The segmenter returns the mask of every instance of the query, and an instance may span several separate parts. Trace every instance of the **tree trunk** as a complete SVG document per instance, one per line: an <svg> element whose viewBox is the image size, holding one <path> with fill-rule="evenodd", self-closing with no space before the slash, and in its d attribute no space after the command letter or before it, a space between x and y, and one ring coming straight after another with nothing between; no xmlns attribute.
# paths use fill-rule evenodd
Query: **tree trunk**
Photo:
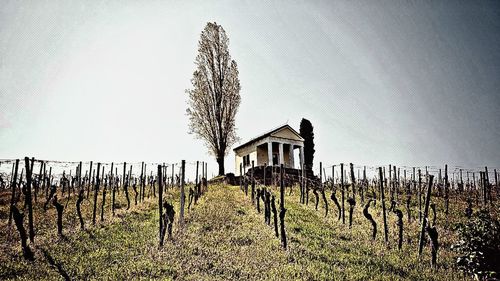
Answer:
<svg viewBox="0 0 500 281"><path fill-rule="evenodd" d="M218 164L219 169L218 173L219 177L221 175L225 175L224 160L224 156L218 156L216 160Z"/></svg>

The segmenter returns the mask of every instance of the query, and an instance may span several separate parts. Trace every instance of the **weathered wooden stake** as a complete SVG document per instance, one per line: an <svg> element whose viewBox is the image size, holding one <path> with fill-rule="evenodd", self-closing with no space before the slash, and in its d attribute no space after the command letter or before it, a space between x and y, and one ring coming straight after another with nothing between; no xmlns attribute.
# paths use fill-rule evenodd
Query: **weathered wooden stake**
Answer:
<svg viewBox="0 0 500 281"><path fill-rule="evenodd" d="M275 201L275 197L276 196L272 195L271 200L271 205L272 211L274 218L274 225L275 235L278 239L279 238L278 225L278 218L276 206Z"/></svg>
<svg viewBox="0 0 500 281"><path fill-rule="evenodd" d="M104 220L105 205L106 199L107 188L106 184L104 184L103 191L102 199L101 214L101 222L105 221ZM102 175L101 180L104 180L104 172L105 168L103 164L102 171Z"/></svg>
<svg viewBox="0 0 500 281"><path fill-rule="evenodd" d="M19 159L16 159L15 164L14 174L11 181L11 185L12 191L10 208L9 215L9 220L8 222L9 226L11 225L13 212L12 206L13 208L15 204L15 198L17 182L17 178L19 162Z"/></svg>
<svg viewBox="0 0 500 281"><path fill-rule="evenodd" d="M93 163L94 162L90 161L89 178L88 177L87 192L87 199L89 199L90 189L91 184L92 180L92 167ZM49 179L50 177L50 170L49 172Z"/></svg>
<svg viewBox="0 0 500 281"><path fill-rule="evenodd" d="M433 175L429 175L429 178L427 190L427 194L425 200L425 205L424 212L421 224L421 229L419 243L419 255L421 255L423 249L425 236L425 229L427 222L428 213L430 201L432 184L433 184ZM447 170L447 166L445 166L445 181L447 180L447 176L446 172Z"/></svg>
<svg viewBox="0 0 500 281"><path fill-rule="evenodd" d="M164 226L163 225L163 208L162 210L163 204L163 196L162 179L163 181L162 174L162 169L161 165L158 165L158 173L159 189L158 187L159 192L158 199L159 219L159 243L160 247L163 246L163 240L164 234L162 234ZM141 173L141 178L142 176L142 171Z"/></svg>
<svg viewBox="0 0 500 281"><path fill-rule="evenodd" d="M340 181L341 189L341 198L342 216L342 223L345 224L345 199L344 182L344 170L343 163L341 163L341 183Z"/></svg>
<svg viewBox="0 0 500 281"><path fill-rule="evenodd" d="M445 165L444 185L445 197L445 214L448 215L449 209L449 191L448 174L448 167L449 166Z"/></svg>
<svg viewBox="0 0 500 281"><path fill-rule="evenodd" d="M93 219L92 221L94 226L96 223L96 215L97 201L99 189L100 181L100 169L101 163L98 163L97 167L96 176L96 180L94 189L94 193L93 212Z"/></svg>
<svg viewBox="0 0 500 281"><path fill-rule="evenodd" d="M252 204L255 204L255 186L254 169L254 160L252 160L252 164L251 179L251 194Z"/></svg>
<svg viewBox="0 0 500 281"><path fill-rule="evenodd" d="M30 159L27 157L25 157L26 179L27 180L26 187L26 200L28 207L28 220L29 234L29 238L31 243L34 243L35 231L34 233L33 212L31 193L32 171L33 165L31 164L30 166ZM34 158L33 157L32 162L34 162Z"/></svg>
<svg viewBox="0 0 500 281"><path fill-rule="evenodd" d="M199 167L199 161L196 161L196 169L195 184L195 188L194 201L196 205L197 203L197 202L201 192L201 185L199 185L198 177Z"/></svg>
<svg viewBox="0 0 500 281"><path fill-rule="evenodd" d="M284 199L285 201L284 192L285 194L284 179L284 166L285 165L281 164L280 171L280 216L281 236L281 244L282 246L286 251L287 247L287 242L285 228L285 212L286 214L285 204Z"/></svg>
<svg viewBox="0 0 500 281"><path fill-rule="evenodd" d="M179 221L181 229L183 226L184 228L184 218L185 198L185 191L184 187L185 173L185 160L182 160L181 169L181 181L180 200L180 216Z"/></svg>
<svg viewBox="0 0 500 281"><path fill-rule="evenodd" d="M382 168L379 168L380 185L381 193L383 214L384 232L385 242L388 243L388 231L386 213L385 199L384 186L384 177L382 172Z"/></svg>

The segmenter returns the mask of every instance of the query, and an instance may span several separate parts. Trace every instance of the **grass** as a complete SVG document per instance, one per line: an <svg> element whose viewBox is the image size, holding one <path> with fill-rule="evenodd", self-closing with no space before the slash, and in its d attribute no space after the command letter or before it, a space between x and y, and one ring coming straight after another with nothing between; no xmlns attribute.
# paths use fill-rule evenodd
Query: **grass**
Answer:
<svg viewBox="0 0 500 281"><path fill-rule="evenodd" d="M462 204L452 202L448 220L442 211L442 202L436 201L438 208L437 226L441 245L436 269L430 268L430 250L427 244L422 257L418 257L418 218L407 224L405 211L405 242L401 251L397 250L395 214L388 213L389 243L384 243L380 203L369 209L378 225L377 240L371 241L371 224L362 216L362 206L358 203L355 210L353 227L349 229L347 224L337 221L337 212L330 199L330 214L325 218L322 202L316 212L314 208L314 197L311 191L309 205L300 204L296 187L293 194L286 196L286 228L289 246L286 251L281 249L280 242L274 235L274 230L264 223L263 210L259 215L248 197L236 187L218 185L210 187L209 191L186 214L186 225L182 231L176 223L172 241L166 241L163 248L158 248L158 221L157 198L150 198L127 211L122 193L118 196L120 208L115 217L111 217L108 206L105 221L93 226L88 224L91 216L91 201L85 201L82 207L87 224L87 231L79 231L72 197L64 216L65 238L59 238L56 233L55 214L53 207L46 212L42 211L42 202L35 205L35 226L37 234L33 248L37 259L33 262L26 262L22 257L18 233L13 226L7 226L7 196L0 197L0 241L2 249L0 256L0 279L43 280L59 280L65 274L74 279L120 280L124 279L193 280L421 280L452 280L463 278L461 274L452 268L454 254L449 247L456 238L451 227L454 221L459 221ZM179 213L178 190L169 189L165 197L176 206L176 221ZM272 191L278 199L278 189L273 187Z"/></svg>

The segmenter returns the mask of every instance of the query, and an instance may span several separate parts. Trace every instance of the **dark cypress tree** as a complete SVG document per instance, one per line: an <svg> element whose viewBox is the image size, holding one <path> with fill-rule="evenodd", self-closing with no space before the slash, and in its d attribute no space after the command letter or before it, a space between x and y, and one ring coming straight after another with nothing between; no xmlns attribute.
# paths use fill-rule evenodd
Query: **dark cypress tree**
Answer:
<svg viewBox="0 0 500 281"><path fill-rule="evenodd" d="M308 170L312 170L313 166L314 152L315 154L314 143L314 136L313 127L310 121L306 119L302 118L300 125L300 134L304 140L304 161L305 169Z"/></svg>

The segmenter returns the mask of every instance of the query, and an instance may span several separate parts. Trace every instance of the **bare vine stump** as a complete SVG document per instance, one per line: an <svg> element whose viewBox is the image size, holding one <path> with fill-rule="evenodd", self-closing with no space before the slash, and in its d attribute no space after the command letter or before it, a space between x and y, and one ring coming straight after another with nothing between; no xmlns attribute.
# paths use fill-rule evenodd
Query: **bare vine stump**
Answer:
<svg viewBox="0 0 500 281"><path fill-rule="evenodd" d="M76 207L77 213L80 223L81 230L83 230L85 229L84 222L81 212L81 204L84 199L84 192L85 192L84 188L81 188L79 192L78 197L76 204Z"/></svg>
<svg viewBox="0 0 500 281"><path fill-rule="evenodd" d="M402 249L403 237L403 214L401 210L397 209L395 209L394 212L395 213L397 217L398 235L398 249L400 250Z"/></svg>
<svg viewBox="0 0 500 281"><path fill-rule="evenodd" d="M349 228L353 227L352 226L352 217L354 208L356 204L356 200L355 202L354 198L349 198L347 201L349 204L350 205L349 210Z"/></svg>
<svg viewBox="0 0 500 281"><path fill-rule="evenodd" d="M47 210L48 206L48 205L52 199L55 194L56 194L57 188L55 185L51 185L50 190L50 192L48 198L47 198L45 203L44 206L44 210Z"/></svg>
<svg viewBox="0 0 500 281"><path fill-rule="evenodd" d="M325 192L325 188L323 187L321 190L322 197L324 202L325 208L325 217L327 217L329 209L328 208L328 204Z"/></svg>
<svg viewBox="0 0 500 281"><path fill-rule="evenodd" d="M27 260L33 261L34 259L34 255L33 253L27 244L27 240L28 238L23 223L24 218L24 214L20 213L17 207L15 205L11 207L14 221L18 231L20 235L22 249L24 258Z"/></svg>
<svg viewBox="0 0 500 281"><path fill-rule="evenodd" d="M275 202L275 198L273 194L271 198L271 203L272 211L274 218L274 225L275 235L278 239L279 238L278 225L278 219L276 206Z"/></svg>
<svg viewBox="0 0 500 281"><path fill-rule="evenodd" d="M342 212L341 207L336 197L336 191L334 190L331 195L331 199L335 204L338 210L338 220L340 220L342 215Z"/></svg>
<svg viewBox="0 0 500 281"><path fill-rule="evenodd" d="M465 216L469 219L470 219L473 213L472 205L472 201L469 199L467 199L468 206L465 211Z"/></svg>
<svg viewBox="0 0 500 281"><path fill-rule="evenodd" d="M396 210L396 204L397 204L395 200L391 200L391 205L389 209L390 213L392 210L392 212Z"/></svg>
<svg viewBox="0 0 500 281"><path fill-rule="evenodd" d="M135 196L134 194L135 205L137 205L137 201L139 193L137 189L137 183L135 180L132 186L133 188L133 189Z"/></svg>
<svg viewBox="0 0 500 281"><path fill-rule="evenodd" d="M319 199L319 195L316 188L313 188L313 193L315 196L315 210L319 209L318 208Z"/></svg>
<svg viewBox="0 0 500 281"><path fill-rule="evenodd" d="M437 254L439 248L438 237L438 233L435 227L434 226L432 227L427 226L426 229L428 235L431 241L431 266L434 267L436 266Z"/></svg>
<svg viewBox="0 0 500 281"><path fill-rule="evenodd" d="M190 210L190 207L192 203L194 195L194 191L191 187L189 190L188 199L188 210Z"/></svg>
<svg viewBox="0 0 500 281"><path fill-rule="evenodd" d="M369 213L369 209L370 205L373 200L374 199L370 199L365 206L363 210L363 214L371 223L373 228L372 235L372 239L374 240L376 239L377 229L377 225L371 214Z"/></svg>
<svg viewBox="0 0 500 281"><path fill-rule="evenodd" d="M55 207L57 212L57 225L58 235L62 237L63 235L62 231L63 229L62 218L63 214L64 206L58 202L57 195L55 195L53 199L52 203Z"/></svg>
<svg viewBox="0 0 500 281"><path fill-rule="evenodd" d="M168 203L169 202L164 202L163 205L165 212L162 217L163 222L162 225L161 233L160 238L160 246L163 246L164 238L166 233L168 234L167 239L170 240L172 239L172 227L174 220L175 213L174 206Z"/></svg>

